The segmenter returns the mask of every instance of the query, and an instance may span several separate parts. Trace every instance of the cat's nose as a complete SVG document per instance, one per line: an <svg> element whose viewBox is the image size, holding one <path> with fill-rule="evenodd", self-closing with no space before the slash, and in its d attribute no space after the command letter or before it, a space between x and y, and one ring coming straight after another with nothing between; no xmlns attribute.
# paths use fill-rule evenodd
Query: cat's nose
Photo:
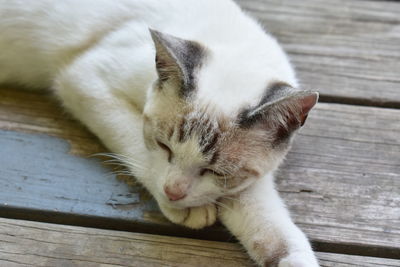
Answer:
<svg viewBox="0 0 400 267"><path fill-rule="evenodd" d="M181 190L183 189L177 186L171 187L172 186L164 186L164 191L166 195L170 201L176 201L182 199L186 197L186 193L185 190Z"/></svg>

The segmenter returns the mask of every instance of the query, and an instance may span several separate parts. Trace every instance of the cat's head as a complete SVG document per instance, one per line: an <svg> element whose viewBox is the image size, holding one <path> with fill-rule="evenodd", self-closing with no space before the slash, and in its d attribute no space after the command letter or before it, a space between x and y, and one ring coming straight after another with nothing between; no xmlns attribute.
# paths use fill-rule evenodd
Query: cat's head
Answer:
<svg viewBox="0 0 400 267"><path fill-rule="evenodd" d="M318 94L314 92L296 90L284 82L272 82L251 106L245 103L237 107L235 112L226 113L217 105L197 96L202 77L202 70L206 68L213 52L196 42L188 41L151 30L156 49L156 66L159 78L149 92L144 111L144 139L152 159L152 171L157 181L155 193L158 200L175 207L186 207L202 205L216 200L221 197L235 194L263 177L266 173L274 171L287 153L293 133L304 124L308 113L318 100ZM220 105L224 105L224 99L219 99Z"/></svg>

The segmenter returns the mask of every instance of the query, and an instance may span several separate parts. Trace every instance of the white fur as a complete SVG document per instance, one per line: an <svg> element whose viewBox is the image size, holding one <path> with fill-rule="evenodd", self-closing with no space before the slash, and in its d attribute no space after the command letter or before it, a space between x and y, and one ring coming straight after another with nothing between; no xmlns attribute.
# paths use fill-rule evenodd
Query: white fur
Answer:
<svg viewBox="0 0 400 267"><path fill-rule="evenodd" d="M294 267L311 266L318 266L317 261L305 236L291 220L285 206L274 187L273 179L272 175L266 175L264 178L258 181L241 194L239 198L234 200L227 199L223 202L227 207L220 210L220 219L238 238L246 248L253 248L256 242L261 250L248 250L253 259L261 265L268 260L267 254L274 252L270 245L273 239L277 237L281 238L285 241L289 254L280 262L279 266L290 266ZM264 254L259 252L264 250Z"/></svg>
<svg viewBox="0 0 400 267"><path fill-rule="evenodd" d="M283 81L296 86L294 73L284 53L275 40L230 0L121 0L117 1L101 0L65 0L61 1L41 0L27 2L22 0L0 0L0 83L18 83L31 88L51 88L64 106L98 136L110 150L119 154L122 160L128 164L141 183L154 195L165 215L173 221L196 229L213 223L217 215L216 206L200 202L200 198L192 197L179 209L167 201L162 187L174 175L184 175L169 165L161 151L149 152L144 143L142 131L142 113L149 108L154 99L149 91L157 77L154 62L155 52L149 32L150 28L182 38L197 41L206 46L211 52L206 65L200 72L197 97L200 102L207 102L216 107L216 111L230 117L239 107L256 102L270 82ZM236 202L225 204L230 207L220 208L220 216L223 222L239 239L259 265L268 259L269 235L280 235L288 245L289 254L279 266L318 266L307 239L302 232L292 223L286 210L273 186L272 178L268 175L241 192ZM220 194L207 177L191 190L200 196L206 192ZM187 159L198 158L196 144L173 148L184 152ZM260 240L266 251L254 250L253 243Z"/></svg>

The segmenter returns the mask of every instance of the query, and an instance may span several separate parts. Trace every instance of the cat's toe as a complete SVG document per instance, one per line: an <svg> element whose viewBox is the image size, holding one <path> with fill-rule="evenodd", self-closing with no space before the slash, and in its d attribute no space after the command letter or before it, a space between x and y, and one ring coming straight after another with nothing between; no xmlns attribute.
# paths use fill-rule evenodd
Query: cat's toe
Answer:
<svg viewBox="0 0 400 267"><path fill-rule="evenodd" d="M183 209L176 209L167 207L163 205L159 205L163 213L171 222L185 226L194 229L200 229L204 227L209 226L215 223L217 216L217 207L213 204L210 204L201 206Z"/></svg>
<svg viewBox="0 0 400 267"><path fill-rule="evenodd" d="M182 224L182 223L188 215L189 213L189 209L179 209L171 208L167 206L161 204L160 207L162 212L164 216L170 220L172 222L178 224Z"/></svg>
<svg viewBox="0 0 400 267"><path fill-rule="evenodd" d="M213 204L209 204L203 206L197 207L193 207L189 209L189 212L182 224L186 226L187 227L194 229L200 229L204 227L209 226L215 223L217 216L217 209L215 205Z"/></svg>

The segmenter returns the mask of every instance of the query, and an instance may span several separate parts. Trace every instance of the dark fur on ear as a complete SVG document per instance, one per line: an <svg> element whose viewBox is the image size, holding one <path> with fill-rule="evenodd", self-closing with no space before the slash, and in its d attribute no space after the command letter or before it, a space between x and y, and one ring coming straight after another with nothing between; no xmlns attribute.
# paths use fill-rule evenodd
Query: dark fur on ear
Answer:
<svg viewBox="0 0 400 267"><path fill-rule="evenodd" d="M274 144L276 145L284 141L288 140L292 133L299 128L304 125L306 119L309 112L318 101L318 92L304 91L297 90L284 83L275 83L268 88L256 106L244 109L238 116L238 125L243 128L260 127L275 132L275 137Z"/></svg>
<svg viewBox="0 0 400 267"><path fill-rule="evenodd" d="M179 89L178 95L182 97L187 97L196 89L196 75L206 56L206 49L200 44L194 41L185 40L177 37L150 29L151 36L154 42L156 51L156 66L159 78L161 84L168 81L176 82Z"/></svg>

